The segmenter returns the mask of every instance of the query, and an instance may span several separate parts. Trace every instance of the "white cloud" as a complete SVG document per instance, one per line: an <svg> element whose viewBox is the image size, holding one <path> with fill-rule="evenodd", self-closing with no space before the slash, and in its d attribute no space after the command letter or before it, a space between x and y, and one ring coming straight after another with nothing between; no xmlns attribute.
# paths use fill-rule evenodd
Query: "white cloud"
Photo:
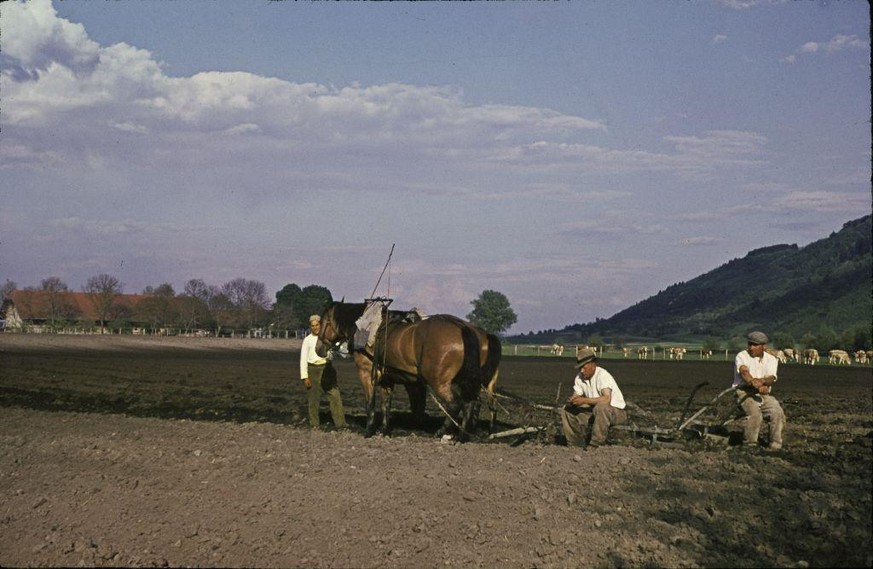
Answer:
<svg viewBox="0 0 873 569"><path fill-rule="evenodd" d="M773 199L769 204L775 209L782 212L796 211L840 212L849 215L861 216L870 213L870 198L869 194L842 192L814 191L791 191Z"/></svg>
<svg viewBox="0 0 873 569"><path fill-rule="evenodd" d="M113 127L121 131L135 133L145 134L149 132L149 130L146 126L129 121L121 122L109 121L108 124Z"/></svg>
<svg viewBox="0 0 873 569"><path fill-rule="evenodd" d="M716 167L757 165L764 138L752 132L712 131L700 136L675 136L663 138L677 150L672 153L611 149L569 138L609 134L604 122L541 108L501 105L472 105L464 101L461 91L452 87L393 84L336 88L312 83L293 83L243 72L202 72L189 77L167 77L149 52L122 43L103 48L89 39L82 27L59 19L48 1L38 0L6 9L16 23L14 40L4 45L4 78L4 119L14 126L0 151L0 165L28 157L66 161L66 167L81 172L107 172L111 163L122 162L130 169L202 172L189 187L218 188L218 180L232 184L240 163L269 166L274 174L270 183L287 188L372 189L367 173L379 172L378 189L389 191L402 188L434 195L479 195L490 200L504 195L537 195L555 200L612 199L620 194L594 189L582 194L564 183L506 186L497 192L460 182L475 176L504 176L514 168L531 174L549 172L569 175L669 170L684 176L708 176ZM441 176L437 183L429 171L443 171L445 163L453 164L454 177ZM39 135L51 127L57 136ZM419 165L415 172L408 172L410 163Z"/></svg>
<svg viewBox="0 0 873 569"><path fill-rule="evenodd" d="M723 239L715 237L705 236L694 236L680 239L680 244L688 246L706 246L711 245L718 244L724 241Z"/></svg>
<svg viewBox="0 0 873 569"><path fill-rule="evenodd" d="M829 41L821 46L826 53L832 53L848 49L852 49L869 50L870 45L868 41L864 41L855 35L838 34Z"/></svg>
<svg viewBox="0 0 873 569"><path fill-rule="evenodd" d="M657 221L653 222L648 214L618 210L601 213L594 218L586 219L562 224L558 229L558 234L564 237L584 240L609 238L607 239L634 237L641 235L653 236L658 235L665 235L670 232L669 228Z"/></svg>
<svg viewBox="0 0 873 569"><path fill-rule="evenodd" d="M47 70L53 63L57 62L76 73L92 72L99 59L99 46L87 36L84 27L58 18L50 0L39 0L27 1L17 0L3 9L3 55L11 66L11 73L17 77L31 76Z"/></svg>
<svg viewBox="0 0 873 569"><path fill-rule="evenodd" d="M718 34L713 37L712 42L714 44L721 44L726 42L728 38L728 36L722 34Z"/></svg>
<svg viewBox="0 0 873 569"><path fill-rule="evenodd" d="M732 9L741 10L752 8L760 4L759 0L720 0L720 3L725 6Z"/></svg>
<svg viewBox="0 0 873 569"><path fill-rule="evenodd" d="M203 174L191 182L202 187L219 188L214 180L229 180L227 173L241 163L270 165L275 183L298 189L314 185L344 190L366 187L366 172L379 170L379 189L418 187L425 192L430 184L437 193L452 193L453 186L470 193L448 178L435 185L433 176L405 174L411 163L423 164L422 172L451 160L458 172L501 167L493 159L513 150L514 141L579 135L588 132L607 132L603 122L540 108L503 105L470 105L456 87L391 84L336 88L310 83L297 83L240 72L202 72L189 77L167 77L150 52L121 43L103 48L88 38L82 26L60 20L48 0L36 0L3 8L12 25L3 45L4 121L11 126L0 149L0 167L30 159L35 167L48 167L47 159L82 174L102 175L114 164L167 173L195 170ZM42 135L50 128L54 136Z"/></svg>
<svg viewBox="0 0 873 569"><path fill-rule="evenodd" d="M794 188L788 184L781 182L756 182L742 185L741 189L745 192L764 195L768 194L785 193L793 190Z"/></svg>
<svg viewBox="0 0 873 569"><path fill-rule="evenodd" d="M751 155L760 151L766 143L766 138L762 135L753 132L735 131L709 131L705 137L689 136L675 136L665 137L666 141L673 143L680 152L684 154L718 161L735 162L737 157Z"/></svg>
<svg viewBox="0 0 873 569"><path fill-rule="evenodd" d="M848 50L860 50L869 51L871 44L855 35L838 34L826 42L819 42L809 41L802 45L795 53L791 54L780 60L785 63L794 64L798 62L798 56L805 55L813 55L821 53L829 55Z"/></svg>
<svg viewBox="0 0 873 569"><path fill-rule="evenodd" d="M79 232L96 236L101 236L122 234L141 233L147 229L143 223L127 221L94 221L86 220L76 217L68 217L51 221L50 225L56 228L74 232Z"/></svg>
<svg viewBox="0 0 873 569"><path fill-rule="evenodd" d="M527 170L536 169L560 170L567 172L588 173L599 172L670 171L688 176L701 175L714 169L729 166L754 166L762 163L761 153L767 138L756 133L736 131L711 131L702 136L666 136L663 140L676 148L675 153L659 153L637 150L614 150L588 144L572 143L560 143L541 140L531 143L512 147L494 148L490 156L483 155L480 159L522 167Z"/></svg>

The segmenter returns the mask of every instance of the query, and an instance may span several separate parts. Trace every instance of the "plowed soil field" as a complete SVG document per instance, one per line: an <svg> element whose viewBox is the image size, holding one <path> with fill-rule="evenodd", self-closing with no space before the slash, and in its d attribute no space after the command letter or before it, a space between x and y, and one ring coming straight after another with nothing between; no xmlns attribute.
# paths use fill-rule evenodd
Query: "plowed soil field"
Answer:
<svg viewBox="0 0 873 569"><path fill-rule="evenodd" d="M787 413L786 448L775 454L731 445L731 437L697 438L668 437L667 445L628 433L615 433L613 444L590 451L555 445L556 413L529 404L552 405L567 398L574 373L571 358L503 358L500 385L518 399L501 399L498 431L521 426L544 427L541 433L488 440L484 428L469 444L444 443L433 436L443 418L430 400L426 425L412 425L403 390L396 396L397 424L390 436L362 437L364 418L360 389L348 359L336 362L351 432L311 431L305 424L305 393L298 376L299 341L22 335L0 334L0 566L386 567L824 567L873 565L871 509L873 406L872 368L782 365L776 393ZM667 362L604 360L633 407L631 417L640 430L675 427L681 417L702 408L731 382L731 362ZM725 398L699 417L709 425L732 414ZM742 424L734 422L718 434L737 433ZM705 381L691 403L688 395Z"/></svg>

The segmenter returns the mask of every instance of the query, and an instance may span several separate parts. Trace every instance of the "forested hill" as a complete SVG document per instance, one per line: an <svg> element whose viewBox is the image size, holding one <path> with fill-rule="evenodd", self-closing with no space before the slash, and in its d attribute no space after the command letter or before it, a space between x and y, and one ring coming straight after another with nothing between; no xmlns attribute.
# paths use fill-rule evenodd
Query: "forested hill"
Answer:
<svg viewBox="0 0 873 569"><path fill-rule="evenodd" d="M796 245L777 245L754 250L688 282L679 283L607 319L587 324L578 324L552 334L555 340L563 339L568 343L583 341L594 333L611 342L627 341L634 338L669 339L715 338L728 339L742 337L749 329L758 328L791 340L799 341L836 335L845 338L856 333L869 336L873 314L873 229L870 215L844 224L840 231L801 248Z"/></svg>

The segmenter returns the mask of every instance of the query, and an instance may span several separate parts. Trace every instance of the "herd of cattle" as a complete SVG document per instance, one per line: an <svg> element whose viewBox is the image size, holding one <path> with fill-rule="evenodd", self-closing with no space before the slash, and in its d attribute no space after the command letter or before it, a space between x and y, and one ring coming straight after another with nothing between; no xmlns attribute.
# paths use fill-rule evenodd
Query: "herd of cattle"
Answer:
<svg viewBox="0 0 873 569"><path fill-rule="evenodd" d="M809 365L814 365L820 361L822 357L818 351L812 348L803 350L792 348L777 349L768 348L767 351L778 359L780 363L803 363ZM833 349L828 352L828 363L832 365L851 365L853 356L856 364L866 364L873 361L873 351L858 350L852 354L844 350ZM669 347L664 349L664 357L676 360L683 360L688 349L684 347ZM655 350L646 346L640 346L637 350L637 359L655 359ZM551 354L559 356L563 354L564 345L554 344L551 348ZM710 359L714 353L711 349L700 349L700 359ZM631 350L626 347L621 349L625 358L629 357ZM584 348L599 349L593 346L581 345L576 347L577 352Z"/></svg>
<svg viewBox="0 0 873 569"><path fill-rule="evenodd" d="M815 349L796 350L788 348L780 350L767 349L773 355L782 363L792 362L810 365L814 365L821 360L821 354ZM865 364L873 360L873 351L858 350L851 355L845 350L834 349L828 352L828 363L832 365L851 365L853 356L856 364Z"/></svg>

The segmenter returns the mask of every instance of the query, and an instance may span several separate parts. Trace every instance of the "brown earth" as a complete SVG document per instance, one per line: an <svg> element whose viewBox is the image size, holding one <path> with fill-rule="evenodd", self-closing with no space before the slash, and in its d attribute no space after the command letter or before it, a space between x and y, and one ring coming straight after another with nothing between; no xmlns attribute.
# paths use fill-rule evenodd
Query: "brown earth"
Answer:
<svg viewBox="0 0 873 569"><path fill-rule="evenodd" d="M428 402L429 423L421 428L410 425L404 395L397 396L398 425L391 437L362 438L363 412L349 361L337 363L352 432L311 431L304 425L305 403L296 365L299 342L257 340L34 336L0 335L0 566L396 567L660 567L873 566L871 546L871 428L871 368L782 366L778 394L788 414L785 451L768 453L707 440L664 446L625 434L612 445L589 451L553 445L554 414L505 400L499 426L549 425L546 434L461 444L442 443L432 436L440 422L439 410ZM602 364L615 375L626 396L642 408L632 416L638 425L668 427L676 423L695 384L709 380L690 408L697 410L730 382L729 362L648 362L608 360ZM501 385L526 399L549 405L566 398L574 372L569 358L507 358L501 367Z"/></svg>

